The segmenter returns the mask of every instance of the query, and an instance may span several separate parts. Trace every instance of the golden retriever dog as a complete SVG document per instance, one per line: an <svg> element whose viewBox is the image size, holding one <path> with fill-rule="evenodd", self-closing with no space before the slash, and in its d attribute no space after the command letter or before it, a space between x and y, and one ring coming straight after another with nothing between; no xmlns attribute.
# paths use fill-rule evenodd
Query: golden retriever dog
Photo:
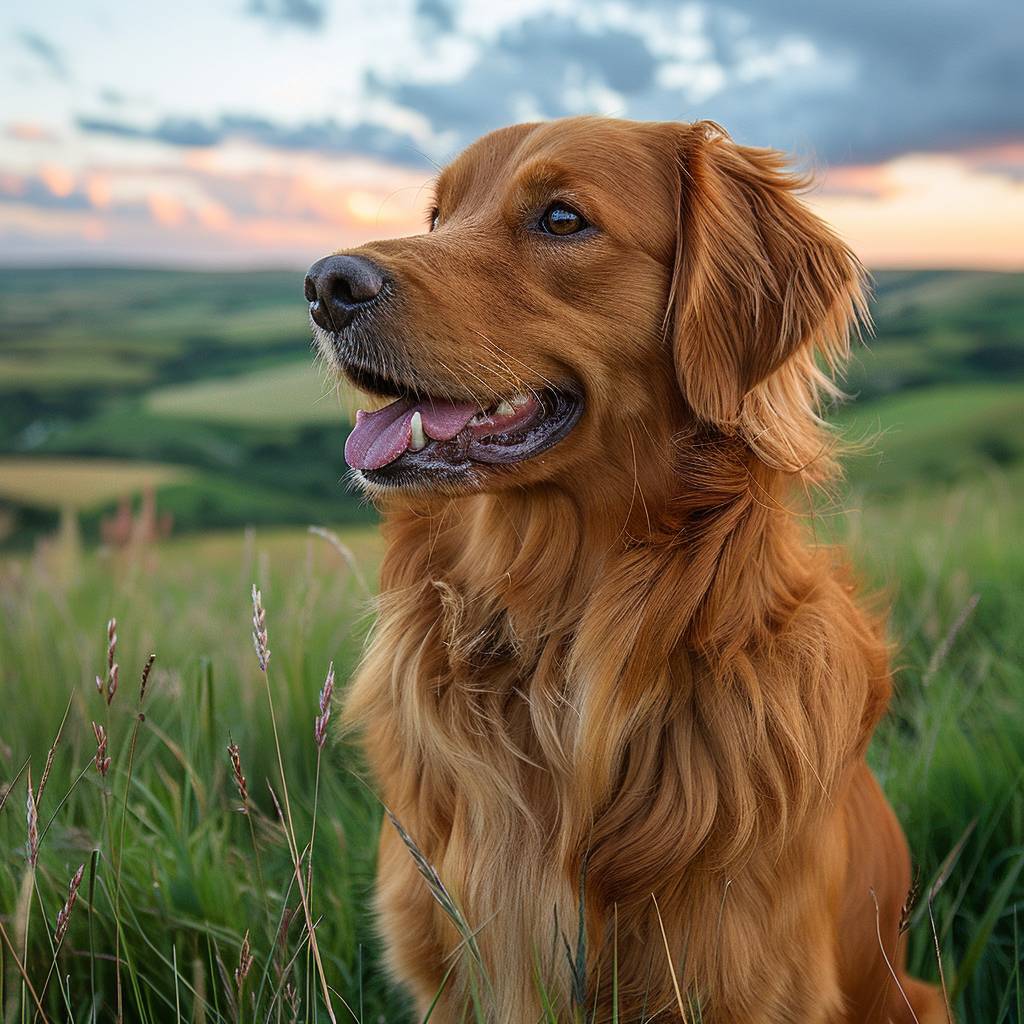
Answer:
<svg viewBox="0 0 1024 1024"><path fill-rule="evenodd" d="M326 256L311 267L305 289L320 348L339 373L368 396L345 448L355 478L381 510L386 541L377 624L346 700L347 722L359 728L382 798L440 878L472 937L436 901L398 831L385 826L380 845L377 907L390 968L424 1012L443 987L432 1021L460 1022L475 991L488 1022L534 1024L546 999L562 1019L748 1024L947 1021L942 996L906 975L899 919L912 879L902 830L865 763L865 749L891 694L884 623L858 603L856 584L836 551L809 542L808 493L833 475L835 444L818 413L862 305L862 270L854 256L797 198L803 183L776 152L737 145L716 125L581 118L504 128L475 142L438 176L428 232Z"/></svg>

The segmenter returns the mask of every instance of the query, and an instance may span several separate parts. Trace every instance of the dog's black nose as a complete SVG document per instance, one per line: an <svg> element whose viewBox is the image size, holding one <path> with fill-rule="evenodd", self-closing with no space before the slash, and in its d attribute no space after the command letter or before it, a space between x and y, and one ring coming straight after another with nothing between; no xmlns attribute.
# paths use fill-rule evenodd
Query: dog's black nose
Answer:
<svg viewBox="0 0 1024 1024"><path fill-rule="evenodd" d="M310 312L314 322L324 329L333 332L341 331L354 317L357 311L376 298L384 287L385 277L381 269L365 258L349 255L332 255L319 260L311 266L305 279L305 296L310 304Z"/></svg>

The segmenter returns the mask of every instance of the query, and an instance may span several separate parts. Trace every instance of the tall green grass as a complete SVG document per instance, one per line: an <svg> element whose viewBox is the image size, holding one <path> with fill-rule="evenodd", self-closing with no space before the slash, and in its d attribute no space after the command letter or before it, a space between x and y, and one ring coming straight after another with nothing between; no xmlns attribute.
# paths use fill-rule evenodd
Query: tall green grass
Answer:
<svg viewBox="0 0 1024 1024"><path fill-rule="evenodd" d="M335 1019L398 1022L412 1019L403 998L383 977L368 902L382 809L361 779L356 751L330 743L320 752L313 736L320 691L332 660L341 687L357 658L371 618L362 578L373 579L379 544L370 532L345 537L356 554L358 574L330 542L297 533L193 538L116 556L56 552L0 563L0 772L6 782L0 816L0 921L4 929L1 1003L6 1021L36 1020L35 992L49 1020L115 1020L119 974L124 1021L328 1020L293 866L299 858ZM1009 539L1022 536L1024 514L1013 477L995 476L966 485L901 500L852 495L850 515L818 521L818 533L846 537L867 584L890 595L899 670L894 708L872 745L871 759L907 831L921 884L908 933L914 972L938 980L937 937L945 981L959 1020L999 1023L1024 1020L1024 669L1024 552ZM28 769L37 788L50 746L69 707L38 810L38 865L28 863L26 805ZM265 676L252 649L250 585L261 586L272 658ZM94 681L107 669L106 620L117 616L119 687L108 708ZM55 951L53 927L79 864L85 868L67 934ZM97 773L94 721L108 732L109 775ZM236 743L247 790L246 815L227 747ZM151 652L157 657L140 707L138 677ZM281 780L267 691L270 685L285 779ZM295 840L282 823L286 782ZM486 1013L486 979L480 980L477 1013ZM545 1019L560 1020L564 1009L551 1004ZM305 857L316 813L313 857ZM267 782L283 806L279 816Z"/></svg>

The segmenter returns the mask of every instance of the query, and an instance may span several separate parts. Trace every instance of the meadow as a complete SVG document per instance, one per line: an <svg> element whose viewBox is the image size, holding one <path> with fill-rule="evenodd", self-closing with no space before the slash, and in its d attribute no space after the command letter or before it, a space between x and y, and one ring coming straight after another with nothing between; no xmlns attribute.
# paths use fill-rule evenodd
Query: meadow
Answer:
<svg viewBox="0 0 1024 1024"><path fill-rule="evenodd" d="M21 378L3 376L0 494L7 507L6 553L0 556L0 780L0 1000L4 1021L116 1020L137 1021L412 1021L404 1002L383 976L368 903L382 809L367 785L356 749L342 742L316 743L321 691L332 663L338 690L345 685L372 621L372 589L381 548L368 513L341 485L342 413L308 409L323 392L306 354L300 312L282 274L253 283L225 276L68 271L65 290L41 313L25 297L31 272L0 273L0 363L36 367ZM891 602L898 694L869 756L908 834L920 884L906 933L914 972L944 984L959 1022L1024 1022L1024 499L1022 276L928 273L879 276L876 340L857 357L849 386L862 397L836 414L846 436L866 443L849 461L848 482L808 526L822 541L843 540L867 586ZM130 531L118 544L95 542L119 490L147 487L179 518L168 540ZM252 584L260 587L270 656L265 674L252 647ZM117 687L110 701L108 623L116 618ZM227 304L228 286L250 287L255 310ZM58 920L79 866L83 869L71 913ZM77 354L65 379L58 368L68 351ZM329 524L332 533L309 533L310 523ZM141 697L142 669L156 655ZM89 313L71 328L70 309ZM275 402L276 413L245 415Z"/></svg>

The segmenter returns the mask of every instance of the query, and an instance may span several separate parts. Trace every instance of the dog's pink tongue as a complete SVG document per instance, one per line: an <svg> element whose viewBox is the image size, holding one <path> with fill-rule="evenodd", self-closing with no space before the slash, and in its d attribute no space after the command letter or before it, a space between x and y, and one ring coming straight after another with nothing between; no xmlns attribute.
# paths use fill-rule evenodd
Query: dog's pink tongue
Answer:
<svg viewBox="0 0 1024 1024"><path fill-rule="evenodd" d="M434 400L415 401L403 398L399 399L380 410L368 413L360 409L356 415L356 424L345 444L345 460L351 468L362 470L374 470L392 462L408 449L411 439L411 424L414 413L420 412L424 434L435 440L446 441L456 436L479 409L476 405L469 403L453 403Z"/></svg>

